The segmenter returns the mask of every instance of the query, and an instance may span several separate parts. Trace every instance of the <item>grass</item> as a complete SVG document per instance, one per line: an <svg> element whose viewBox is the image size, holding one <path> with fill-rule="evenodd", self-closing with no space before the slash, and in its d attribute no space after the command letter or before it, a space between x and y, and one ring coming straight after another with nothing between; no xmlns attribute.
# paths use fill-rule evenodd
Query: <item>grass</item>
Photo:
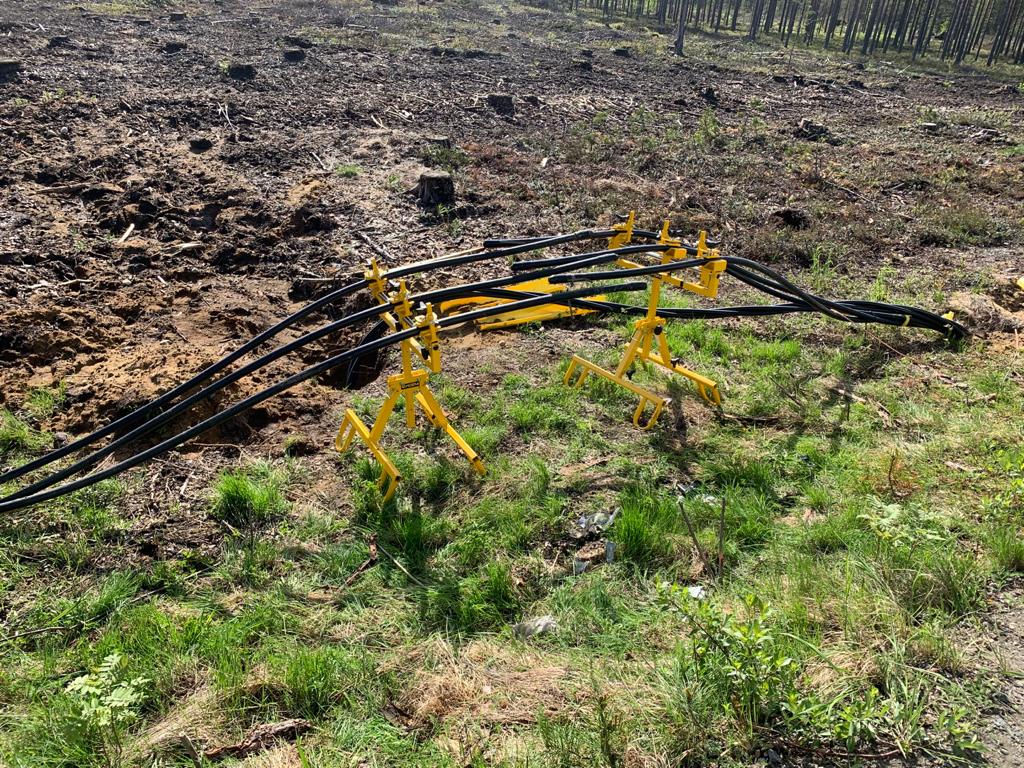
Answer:
<svg viewBox="0 0 1024 768"><path fill-rule="evenodd" d="M357 177L362 174L363 170L360 166L351 164L340 164L334 168L334 173L340 177L348 179Z"/></svg>
<svg viewBox="0 0 1024 768"><path fill-rule="evenodd" d="M282 492L285 480L280 471L265 463L257 463L245 468L226 472L221 475L214 489L211 513L216 519L237 530L247 531L269 522L287 510L287 504Z"/></svg>
<svg viewBox="0 0 1024 768"><path fill-rule="evenodd" d="M135 718L124 725L124 752L182 759L178 746L151 744L166 718L186 717L180 728L212 743L229 743L257 723L302 716L317 727L300 742L307 759L331 766L352 757L398 765L470 764L491 749L542 765L623 764L631 754L680 765L742 765L771 748L798 754L972 755L977 720L997 679L976 665L961 638L977 633L993 591L1023 570L1024 458L1017 415L1024 404L1022 385L979 347L956 352L937 345L909 354L886 354L905 337L831 336L824 322L792 320L783 334L752 326L670 323L669 346L696 368L728 372L727 413L768 420L698 418L681 442L665 422L650 435L627 427L633 400L595 386L580 392L560 385L562 366L530 367L512 358L486 393L440 378L436 390L462 431L484 453L490 472L482 479L428 429L390 451L404 477L398 495L382 502L372 461L360 459L339 484L354 486L349 509L299 500L306 455L291 457L285 467L260 461L226 471L213 482L207 513L243 536L228 535L215 561L200 567L183 553L156 566L99 573L88 567L123 531L119 510L131 497L131 485L103 487L47 508L43 516L6 532L7 553L23 553L51 525L73 533L66 554L0 559L4 599L24 637L1 651L8 666L0 694L15 717L0 737L0 754L14 765L103 765L111 738L77 731L66 684L114 653L122 656L125 680L145 679ZM576 576L570 565L585 543L578 520L617 509L613 525L596 539L601 554ZM524 641L511 629L518 621L549 615L558 629ZM685 383L672 392L689 416L706 413ZM884 272L861 287L899 294L900 283ZM663 375L639 368L636 379L662 389ZM836 381L857 389L858 401L836 399ZM604 562L603 538L614 543L614 561ZM583 350L606 364L601 350Z"/></svg>
<svg viewBox="0 0 1024 768"><path fill-rule="evenodd" d="M28 453L34 453L46 447L49 443L49 437L35 429L28 423L6 409L0 409L0 457L15 456Z"/></svg>

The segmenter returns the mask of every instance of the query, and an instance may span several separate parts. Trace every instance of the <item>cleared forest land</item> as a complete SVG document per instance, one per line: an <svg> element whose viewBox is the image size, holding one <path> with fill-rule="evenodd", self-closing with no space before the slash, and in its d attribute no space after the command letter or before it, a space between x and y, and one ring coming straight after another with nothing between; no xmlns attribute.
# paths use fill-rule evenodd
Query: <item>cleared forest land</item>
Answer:
<svg viewBox="0 0 1024 768"><path fill-rule="evenodd" d="M608 224L633 209L650 230L667 219L689 239L707 229L726 253L761 261L821 296L902 303L952 315L973 333L961 346L921 330L847 325L817 314L668 323L670 351L723 387L721 413L653 370L638 369L635 381L673 395L673 410L647 433L629 423L635 402L612 387L565 388L561 377L572 352L612 365L633 331L629 320L591 317L445 338L435 392L489 470L483 478L430 430L389 429L384 442L406 475L397 497L384 504L362 451L337 454L332 443L346 406L369 418L382 403L396 355L358 392L329 377L304 384L125 476L0 519L0 762L14 766L429 766L886 765L1024 762L1024 338L1024 68L970 69L791 49L688 29L684 56L672 56L675 31L515 3L215 2L171 6L134 0L65 5L6 0L0 17L0 470L33 458L142 405L305 303L358 275L371 255L391 267L472 247L485 238L549 234ZM353 343L363 332L352 328L230 386L197 414L205 416ZM427 211L409 193L426 168L452 174L455 203ZM463 268L416 283L422 289L505 272L507 264ZM724 278L720 304L748 304L764 298ZM671 306L714 306L691 295L667 292Z"/></svg>

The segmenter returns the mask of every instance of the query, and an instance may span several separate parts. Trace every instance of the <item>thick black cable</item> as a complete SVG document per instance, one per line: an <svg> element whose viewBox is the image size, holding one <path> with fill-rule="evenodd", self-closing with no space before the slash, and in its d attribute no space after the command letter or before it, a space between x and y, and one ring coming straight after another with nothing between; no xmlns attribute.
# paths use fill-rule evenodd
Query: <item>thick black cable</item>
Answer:
<svg viewBox="0 0 1024 768"><path fill-rule="evenodd" d="M282 345L201 389L77 461L6 496L4 500L26 497L91 467L121 447L146 436L201 401L209 398L222 389L276 360L326 336L395 308L396 302L368 308L335 321ZM552 266L526 275L511 275L473 283L439 289L409 296L411 303L439 302L487 291L517 282L551 276L562 270L586 266L605 255L603 251L594 255L582 254L572 264Z"/></svg>
<svg viewBox="0 0 1024 768"><path fill-rule="evenodd" d="M367 287L369 283L365 278L340 288L306 305L273 326L261 332L238 348L182 383L129 413L81 438L0 474L0 485L7 483L71 454L123 428L136 424L147 415L171 402L179 396L224 370L234 362L311 314L354 293ZM440 268L449 268L479 261L516 255L557 245L602 236L590 230L582 230L577 232L540 239L498 250L484 251L419 262L386 271L383 276L389 279L396 279Z"/></svg>
<svg viewBox="0 0 1024 768"><path fill-rule="evenodd" d="M797 288L802 300L795 299L770 279L764 279L730 263L730 269L740 279L756 288L790 301L786 306L698 309L664 309L659 313L666 318L688 319L778 314L787 312L821 310L812 304L826 304L845 320L929 328L950 333L953 324L931 313L913 308L866 302L834 302L818 299ZM374 307L344 318L286 344L201 391L82 460L10 495L8 499L19 498L51 485L93 465L119 447L148 434L195 403L279 357L329 334L393 307ZM557 276L558 272L618 258L623 252L650 251L649 246L628 246L574 256L572 261L556 259L520 263L545 265L545 269L529 275L516 275L432 292L413 298L436 301L478 290L508 297L528 296L522 292L496 290L496 286L553 275L556 283L576 279L577 275ZM653 265L639 269L586 274L587 279L608 279L641 272L647 273L699 266L703 260L692 260L668 265ZM606 302L579 302L577 306L603 312L610 311L635 315L645 313L644 308ZM721 257L750 264L757 268L763 266L735 257ZM581 232L551 239L581 238ZM453 258L466 259L476 254L468 254ZM762 268L768 275L776 276L772 270ZM668 246L659 246L658 250L667 250ZM808 304L806 296L816 300ZM419 268L409 265L408 270Z"/></svg>
<svg viewBox="0 0 1024 768"><path fill-rule="evenodd" d="M15 511L71 493L117 475L168 451L272 397L322 373L344 364L350 359L414 337L422 331L418 327L394 333L363 346L347 350L291 376L257 393L148 449L105 469L62 486L29 496L0 502L0 513ZM592 287L565 291L556 295L543 294L523 300L485 308L440 319L436 323L441 329L547 303L570 304L577 299L592 294ZM646 283L638 281L615 285L610 288L617 291L640 291L647 287Z"/></svg>
<svg viewBox="0 0 1024 768"><path fill-rule="evenodd" d="M931 329L950 337L960 339L966 336L967 332L963 325L918 308L860 302L838 302L818 297L803 290L775 271L763 265L740 257L720 256L715 259L692 259L663 264L656 264L630 269L619 269L600 272L564 273L550 277L551 283L558 284L591 280L606 280L648 275L696 267L714 260L724 260L727 264L727 270L752 286L781 298L797 300L822 313L845 322L871 323L877 322L889 325L920 327ZM749 267L762 273L771 279L771 284L741 268ZM879 314L880 309L892 314L883 319Z"/></svg>

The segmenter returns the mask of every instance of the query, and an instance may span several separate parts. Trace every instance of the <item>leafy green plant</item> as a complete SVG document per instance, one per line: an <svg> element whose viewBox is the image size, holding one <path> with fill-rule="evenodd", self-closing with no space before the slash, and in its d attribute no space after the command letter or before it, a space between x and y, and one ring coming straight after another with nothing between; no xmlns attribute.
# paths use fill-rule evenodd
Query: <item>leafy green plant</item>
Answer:
<svg viewBox="0 0 1024 768"><path fill-rule="evenodd" d="M143 677L127 678L124 674L124 666L121 654L114 653L109 655L90 673L79 677L69 683L66 690L76 703L78 719L96 740L105 765L116 768L122 764L124 740L130 726L138 720L138 710L145 697L144 689L150 681Z"/></svg>

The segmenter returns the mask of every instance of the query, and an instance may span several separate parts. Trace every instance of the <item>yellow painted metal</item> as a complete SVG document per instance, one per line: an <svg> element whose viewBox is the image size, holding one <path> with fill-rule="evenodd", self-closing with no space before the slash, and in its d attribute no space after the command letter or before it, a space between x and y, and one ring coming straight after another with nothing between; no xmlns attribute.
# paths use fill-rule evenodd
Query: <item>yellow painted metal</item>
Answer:
<svg viewBox="0 0 1024 768"><path fill-rule="evenodd" d="M379 443L390 418L400 400L404 400L406 427L415 428L417 409L423 414L431 425L444 431L453 441L480 475L486 474L486 469L480 457L451 424L429 387L429 375L440 371L440 352L439 335L433 307L428 304L422 317L415 317L404 280L393 290L380 275L379 267L374 259L366 274L373 297L383 304L397 303L392 311L381 312L381 318L393 331L419 328L418 337L403 340L400 344L402 365L401 372L387 378L388 396L377 415L372 428L368 427L351 408L347 409L335 440L337 451L346 451L357 437L365 444L382 469L378 482L385 502L395 494L401 475ZM413 359L425 362L425 368L414 368Z"/></svg>
<svg viewBox="0 0 1024 768"><path fill-rule="evenodd" d="M595 310L582 309L556 304L546 304L526 309L512 311L477 321L477 326L482 330L493 330L521 325L533 322L538 322L593 313ZM509 299L482 296L456 299L443 302L439 305L441 313L445 314L469 306L477 307L496 306L513 301ZM511 290L533 293L546 293L553 294L566 290L565 286L551 284L546 277L509 286ZM596 301L602 301L606 298L602 295L591 297Z"/></svg>
<svg viewBox="0 0 1024 768"><path fill-rule="evenodd" d="M577 388L581 388L591 373L607 379L621 386L639 396L640 400L633 416L633 423L637 426L644 429L651 429L664 408L668 404L669 399L654 393L624 377L620 377L577 355L573 355L570 361L563 380L566 385L571 384ZM652 413L645 423L641 423L641 419L649 405ZM571 380L576 376L575 382Z"/></svg>
<svg viewBox="0 0 1024 768"><path fill-rule="evenodd" d="M665 333L665 320L657 315L663 285L686 290L708 298L717 298L720 276L727 264L719 258L719 250L708 247L706 232L701 231L698 241L696 258L706 260L701 266L699 282L686 282L668 272L658 272L652 278L646 315L636 322L634 333L615 371L609 371L575 354L571 359L563 381L567 384L576 376L575 386L581 387L590 374L598 375L638 395L640 400L632 418L635 425L650 430L669 400L633 383L628 377L637 361L647 361L692 381L703 399L717 406L721 406L721 393L715 381L703 375L679 365L671 356ZM666 265L691 258L681 241L669 236L669 221L664 221L658 244L671 246L662 253L661 263ZM626 222L613 227L616 233L609 239L608 248L618 248L630 243L636 218L632 211ZM620 257L616 263L625 269L636 268L643 265ZM652 414L644 423L640 421L649 406Z"/></svg>

